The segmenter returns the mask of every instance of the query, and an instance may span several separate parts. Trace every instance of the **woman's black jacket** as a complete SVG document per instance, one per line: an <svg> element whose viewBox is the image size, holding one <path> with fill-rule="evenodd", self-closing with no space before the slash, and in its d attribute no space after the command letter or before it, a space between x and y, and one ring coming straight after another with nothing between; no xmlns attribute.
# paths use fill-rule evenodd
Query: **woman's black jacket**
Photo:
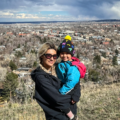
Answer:
<svg viewBox="0 0 120 120"><path fill-rule="evenodd" d="M64 113L67 114L70 110L70 109L75 109L73 108L77 109L73 106L75 105L71 105L71 95L69 94L65 95L61 95L58 91L58 90L61 86L61 84L60 80L55 77L54 76L49 74L45 72L39 67L38 68L34 70L31 74L31 76L35 83L35 95L34 97L43 109L46 115L49 116L53 117L60 114L60 113ZM80 96L80 88L77 88L75 94L76 92L78 93L77 96L81 97ZM74 97L74 95L72 96ZM76 94L75 96L76 98ZM73 111L75 110L72 110Z"/></svg>

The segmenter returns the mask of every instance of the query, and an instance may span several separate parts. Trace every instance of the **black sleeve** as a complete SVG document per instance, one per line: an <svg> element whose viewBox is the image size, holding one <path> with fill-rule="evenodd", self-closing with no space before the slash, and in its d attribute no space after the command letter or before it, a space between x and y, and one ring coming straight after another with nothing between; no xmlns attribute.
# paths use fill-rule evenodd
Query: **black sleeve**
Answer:
<svg viewBox="0 0 120 120"><path fill-rule="evenodd" d="M72 95L72 99L76 102L78 102L80 98L81 94L80 82L78 82L74 88L74 91Z"/></svg>
<svg viewBox="0 0 120 120"><path fill-rule="evenodd" d="M42 102L45 102L45 104L51 105L51 106L60 110L66 113L67 114L70 110L70 106L71 96L69 95L61 95L58 91L51 83L49 79L42 78L40 77L44 77L40 75L37 75L36 80L37 78L36 83L37 91L41 93L39 94L43 97L39 99L41 100L42 98Z"/></svg>

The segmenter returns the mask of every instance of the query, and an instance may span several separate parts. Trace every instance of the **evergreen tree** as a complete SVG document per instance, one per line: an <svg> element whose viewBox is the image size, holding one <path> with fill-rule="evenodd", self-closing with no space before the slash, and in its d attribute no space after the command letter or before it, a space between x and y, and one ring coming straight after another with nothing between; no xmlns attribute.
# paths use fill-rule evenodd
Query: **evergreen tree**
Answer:
<svg viewBox="0 0 120 120"><path fill-rule="evenodd" d="M12 71L17 69L17 67L13 61L11 60L9 64L9 68L10 67Z"/></svg>
<svg viewBox="0 0 120 120"><path fill-rule="evenodd" d="M34 48L32 51L31 49L31 53L36 54L37 54L37 52Z"/></svg>
<svg viewBox="0 0 120 120"><path fill-rule="evenodd" d="M27 44L25 42L24 46L25 50L27 48Z"/></svg>
<svg viewBox="0 0 120 120"><path fill-rule="evenodd" d="M94 69L89 69L89 73L88 71L89 75L88 73L88 79L95 82L99 81L100 80L99 76L100 78L100 73L98 72Z"/></svg>
<svg viewBox="0 0 120 120"><path fill-rule="evenodd" d="M106 53L104 52L102 52L102 55L105 59L106 57Z"/></svg>
<svg viewBox="0 0 120 120"><path fill-rule="evenodd" d="M37 67L37 65L38 65L36 61L33 63L33 67Z"/></svg>
<svg viewBox="0 0 120 120"><path fill-rule="evenodd" d="M119 52L116 48L115 52L117 56L119 53Z"/></svg>
<svg viewBox="0 0 120 120"><path fill-rule="evenodd" d="M47 42L46 38L44 36L44 43Z"/></svg>
<svg viewBox="0 0 120 120"><path fill-rule="evenodd" d="M118 65L117 58L117 56L113 56L112 63L114 65Z"/></svg>
<svg viewBox="0 0 120 120"><path fill-rule="evenodd" d="M31 50L31 53L34 53L34 50Z"/></svg>
<svg viewBox="0 0 120 120"><path fill-rule="evenodd" d="M22 103L23 103L27 102L27 90L25 86L25 83L23 81L22 86Z"/></svg>
<svg viewBox="0 0 120 120"><path fill-rule="evenodd" d="M41 37L39 37L40 42L41 41Z"/></svg>
<svg viewBox="0 0 120 120"><path fill-rule="evenodd" d="M78 52L77 54L77 58L81 57L80 56Z"/></svg>
<svg viewBox="0 0 120 120"><path fill-rule="evenodd" d="M83 36L84 39L86 39L86 36Z"/></svg>
<svg viewBox="0 0 120 120"><path fill-rule="evenodd" d="M93 40L93 38L91 37L89 37L89 41Z"/></svg>
<svg viewBox="0 0 120 120"><path fill-rule="evenodd" d="M113 43L114 42L112 38L110 42Z"/></svg>
<svg viewBox="0 0 120 120"><path fill-rule="evenodd" d="M3 92L2 97L3 100L7 100L8 101L12 99L12 97L16 96L15 95L15 91L18 85L18 78L17 80L18 76L18 75L12 72L11 73L7 73L6 78L6 79L3 83L3 90L2 94Z"/></svg>
<svg viewBox="0 0 120 120"><path fill-rule="evenodd" d="M18 44L17 48L20 48L20 44Z"/></svg>
<svg viewBox="0 0 120 120"><path fill-rule="evenodd" d="M19 51L15 53L15 56L18 57L22 57L22 53Z"/></svg>
<svg viewBox="0 0 120 120"><path fill-rule="evenodd" d="M101 63L101 59L100 55L96 55L93 60L93 62L100 64Z"/></svg>

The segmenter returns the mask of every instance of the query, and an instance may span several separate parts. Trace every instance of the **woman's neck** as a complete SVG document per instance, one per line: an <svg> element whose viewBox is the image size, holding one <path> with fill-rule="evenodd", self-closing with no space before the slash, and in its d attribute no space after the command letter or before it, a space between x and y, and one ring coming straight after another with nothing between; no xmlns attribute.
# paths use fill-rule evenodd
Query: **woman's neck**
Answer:
<svg viewBox="0 0 120 120"><path fill-rule="evenodd" d="M52 67L47 66L43 64L42 64L44 68L48 70L49 71L53 70L52 69Z"/></svg>

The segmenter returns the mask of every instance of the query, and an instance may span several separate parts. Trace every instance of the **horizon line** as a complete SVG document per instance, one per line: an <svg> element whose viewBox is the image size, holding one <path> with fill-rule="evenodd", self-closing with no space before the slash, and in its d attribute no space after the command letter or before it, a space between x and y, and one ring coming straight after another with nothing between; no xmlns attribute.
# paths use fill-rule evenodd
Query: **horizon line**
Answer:
<svg viewBox="0 0 120 120"><path fill-rule="evenodd" d="M34 22L32 23L37 22L86 22L99 21L120 21L120 19L101 19L97 20L81 20L67 21L56 21L58 20L54 21L56 20L52 21L0 21L0 23L29 23Z"/></svg>

